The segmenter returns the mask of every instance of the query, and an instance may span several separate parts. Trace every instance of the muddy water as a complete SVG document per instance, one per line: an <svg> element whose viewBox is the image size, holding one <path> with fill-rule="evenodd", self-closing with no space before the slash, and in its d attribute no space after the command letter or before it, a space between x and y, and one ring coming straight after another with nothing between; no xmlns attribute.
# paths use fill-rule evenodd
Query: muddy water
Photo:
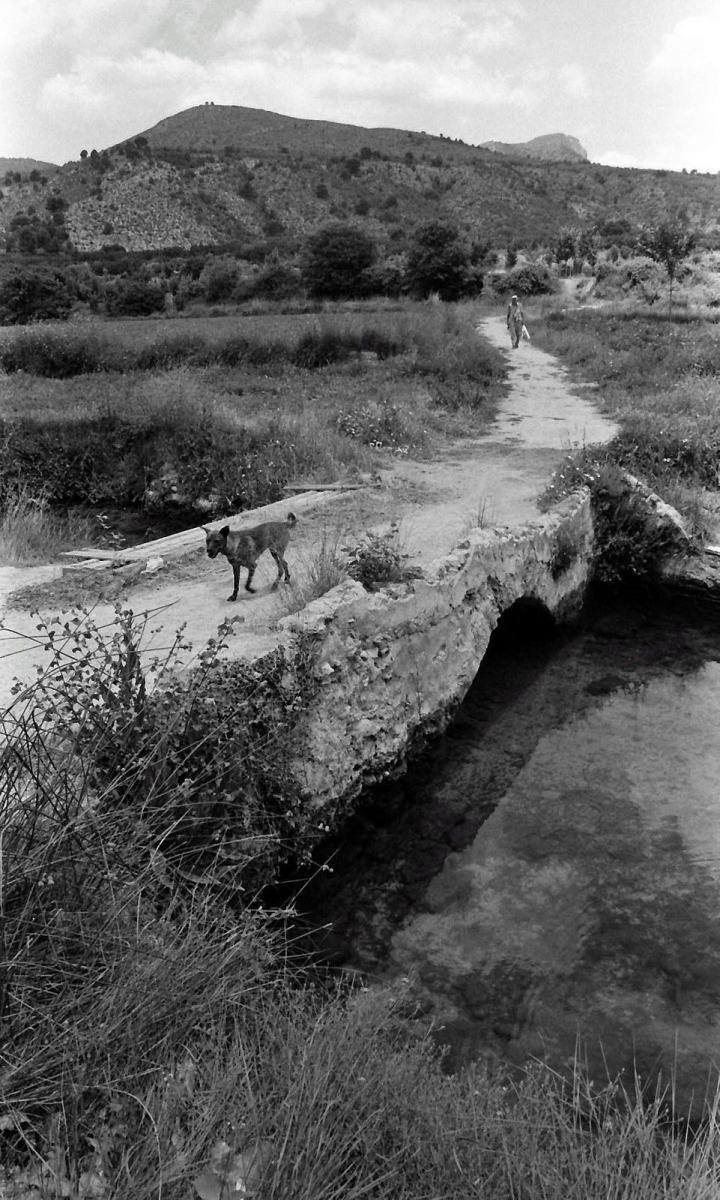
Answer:
<svg viewBox="0 0 720 1200"><path fill-rule="evenodd" d="M305 897L310 917L327 923L322 945L332 961L351 963L382 977L411 974L424 1013L435 1021L452 1064L483 1054L518 1064L538 1055L562 1071L580 1046L595 1078L636 1070L644 1080L675 1075L678 1105L699 1104L720 1060L720 605L703 612L694 604L642 595L609 605L607 597L594 599L575 629L552 629L531 609L517 608L504 618L454 726L398 783L376 789L334 853L333 872L320 875Z"/></svg>

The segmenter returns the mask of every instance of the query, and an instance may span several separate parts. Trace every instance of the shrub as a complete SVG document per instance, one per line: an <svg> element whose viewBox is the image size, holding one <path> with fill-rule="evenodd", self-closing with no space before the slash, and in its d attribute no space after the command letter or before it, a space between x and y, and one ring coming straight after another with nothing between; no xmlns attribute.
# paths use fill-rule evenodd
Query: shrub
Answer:
<svg viewBox="0 0 720 1200"><path fill-rule="evenodd" d="M256 297L261 299L274 300L290 299L302 294L303 290L300 272L277 261L269 263L253 280L248 281L236 288L235 295L237 299L245 299Z"/></svg>
<svg viewBox="0 0 720 1200"><path fill-rule="evenodd" d="M494 291L501 296L516 294L526 296L540 295L550 293L555 290L555 282L547 266L540 263L527 263L513 269L505 274L495 274L492 278L492 286Z"/></svg>
<svg viewBox="0 0 720 1200"><path fill-rule="evenodd" d="M419 430L415 409L387 398L384 402L370 399L360 407L350 407L337 417L336 426L345 436L356 439L376 449L391 448L398 452L406 453L411 447L416 448L425 444L427 438L425 429Z"/></svg>
<svg viewBox="0 0 720 1200"><path fill-rule="evenodd" d="M392 525L387 533L368 533L358 542L344 548L348 562L347 572L350 577L359 581L366 589L370 590L388 583L399 583L420 576L420 570L403 565L403 561L407 556L402 552L398 525Z"/></svg>
<svg viewBox="0 0 720 1200"><path fill-rule="evenodd" d="M0 366L9 373L21 371L48 378L64 379L79 375L120 368L123 364L124 355L121 349L95 330L43 326L22 331L0 345Z"/></svg>
<svg viewBox="0 0 720 1200"><path fill-rule="evenodd" d="M368 293L368 284L364 274L374 261L376 253L374 243L366 234L353 226L337 223L321 229L309 238L305 247L302 271L303 280L311 296L332 299L360 297Z"/></svg>
<svg viewBox="0 0 720 1200"><path fill-rule="evenodd" d="M327 326L322 326L307 331L300 336L291 356L291 360L295 366L310 369L316 369L347 360L360 350L360 337L353 332Z"/></svg>
<svg viewBox="0 0 720 1200"><path fill-rule="evenodd" d="M140 370L168 370L183 365L203 366L207 363L212 352L205 339L199 334L180 333L167 337L161 337L139 348L133 365Z"/></svg>
<svg viewBox="0 0 720 1200"><path fill-rule="evenodd" d="M165 304L165 298L163 289L152 283L145 283L139 280L121 281L106 292L106 304L108 313L113 316L148 316L164 310Z"/></svg>
<svg viewBox="0 0 720 1200"><path fill-rule="evenodd" d="M75 297L70 281L62 272L33 268L15 270L0 283L0 323L24 325L34 321L63 320L68 317L72 309Z"/></svg>
<svg viewBox="0 0 720 1200"><path fill-rule="evenodd" d="M365 273L370 294L396 298L402 295L407 287L407 265L404 255L395 255L373 264Z"/></svg>
<svg viewBox="0 0 720 1200"><path fill-rule="evenodd" d="M593 567L594 576L602 583L615 583L632 579L652 577L657 574L664 558L679 548L686 549L670 525L658 522L641 496L632 487L624 473L605 452L601 458L594 451L584 451L569 457L555 473L547 498L556 499L582 486L588 487L591 495L594 521L595 543ZM563 570L568 565L566 553L559 553ZM553 561L558 561L559 547Z"/></svg>
<svg viewBox="0 0 720 1200"><path fill-rule="evenodd" d="M199 282L204 292L206 301L210 304L223 303L231 298L238 282L238 272L237 263L232 259L224 258L210 261L200 274Z"/></svg>

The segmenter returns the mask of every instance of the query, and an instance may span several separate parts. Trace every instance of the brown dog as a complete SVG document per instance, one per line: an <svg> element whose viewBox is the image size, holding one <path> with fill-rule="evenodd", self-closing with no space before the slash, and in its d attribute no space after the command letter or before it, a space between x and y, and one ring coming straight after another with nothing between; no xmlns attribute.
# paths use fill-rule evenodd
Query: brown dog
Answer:
<svg viewBox="0 0 720 1200"><path fill-rule="evenodd" d="M240 570L243 566L249 570L244 589L252 593L256 591L251 585L259 557L268 549L278 568L278 575L272 587L274 591L283 577L289 582L290 574L283 553L287 546L291 530L298 521L293 513L289 513L286 522L267 522L250 529L233 531L227 526L216 532L203 527L206 537L206 548L209 558L215 558L219 554L225 555L232 567L234 586L228 601L236 601L238 593Z"/></svg>

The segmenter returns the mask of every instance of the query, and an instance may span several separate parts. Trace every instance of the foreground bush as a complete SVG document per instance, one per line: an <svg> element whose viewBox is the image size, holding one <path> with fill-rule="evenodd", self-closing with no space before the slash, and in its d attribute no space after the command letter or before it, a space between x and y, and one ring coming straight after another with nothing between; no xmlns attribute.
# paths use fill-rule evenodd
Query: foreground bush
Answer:
<svg viewBox="0 0 720 1200"><path fill-rule="evenodd" d="M219 647L216 639L197 658L198 673L175 680L176 652L153 661L144 653L141 626L121 612L103 631L79 615L37 631L53 650L47 673L19 695L3 726L0 808L2 819L3 959L0 971L2 1146L0 1189L5 1200L60 1195L75 1200L180 1200L246 1194L265 1200L431 1200L435 1198L506 1200L714 1200L719 1184L717 1106L712 1106L697 1136L671 1120L665 1097L643 1094L637 1081L592 1085L579 1070L567 1081L540 1064L511 1078L478 1065L449 1077L428 1039L407 1027L416 1014L408 993L334 987L293 955L288 914L259 906L258 887L274 878L289 808L294 846L317 835L318 812L264 786L270 774L279 782L292 731L278 721L277 697L298 694L286 675L256 664L254 686L225 692L225 704L212 710Z"/></svg>

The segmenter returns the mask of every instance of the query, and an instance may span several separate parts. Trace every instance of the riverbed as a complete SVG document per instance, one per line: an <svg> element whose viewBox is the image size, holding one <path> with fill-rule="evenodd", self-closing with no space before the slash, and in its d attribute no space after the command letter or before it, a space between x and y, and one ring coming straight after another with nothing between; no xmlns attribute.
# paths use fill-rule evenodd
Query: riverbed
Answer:
<svg viewBox="0 0 720 1200"><path fill-rule="evenodd" d="M595 1079L637 1074L650 1085L673 1082L677 1107L697 1112L720 1060L720 608L646 590L632 595L594 594L572 627L554 627L541 609L519 603L504 616L454 725L412 763L405 778L372 790L339 841L323 848L333 872L319 872L300 899L311 925L325 925L315 941L332 964L353 966L382 982L409 976L420 1009L446 1053L449 1069L479 1056L519 1065L539 1057L563 1072L579 1052Z"/></svg>

